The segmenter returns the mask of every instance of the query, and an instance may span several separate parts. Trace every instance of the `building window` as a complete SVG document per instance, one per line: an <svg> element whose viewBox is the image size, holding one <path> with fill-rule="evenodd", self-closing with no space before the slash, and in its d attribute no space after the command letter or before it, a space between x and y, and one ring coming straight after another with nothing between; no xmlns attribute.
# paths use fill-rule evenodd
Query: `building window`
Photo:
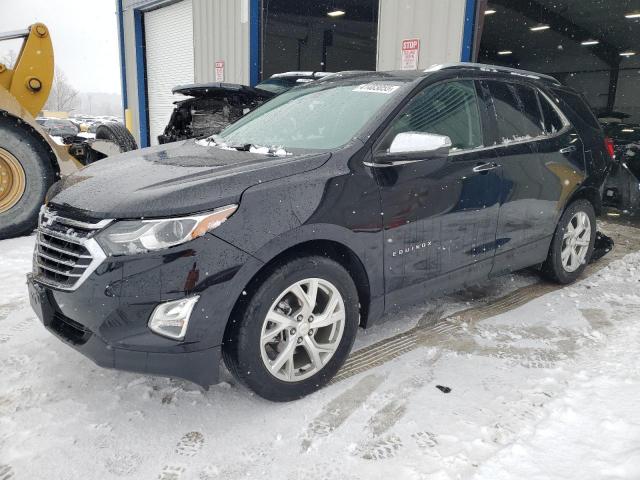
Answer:
<svg viewBox="0 0 640 480"><path fill-rule="evenodd" d="M262 80L274 74L289 71L313 71L376 70L376 58L378 10L378 0L296 0L262 0Z"/></svg>

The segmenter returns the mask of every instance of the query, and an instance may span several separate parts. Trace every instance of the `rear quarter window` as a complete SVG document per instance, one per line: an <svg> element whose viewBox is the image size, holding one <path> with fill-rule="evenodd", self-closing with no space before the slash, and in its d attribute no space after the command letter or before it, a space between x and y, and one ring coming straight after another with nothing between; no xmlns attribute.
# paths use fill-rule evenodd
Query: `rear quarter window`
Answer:
<svg viewBox="0 0 640 480"><path fill-rule="evenodd" d="M600 130L601 127L593 112L585 100L579 94L570 92L566 90L553 89L552 91L561 101L565 105L561 105L561 108L570 119L574 123L578 122L594 129Z"/></svg>

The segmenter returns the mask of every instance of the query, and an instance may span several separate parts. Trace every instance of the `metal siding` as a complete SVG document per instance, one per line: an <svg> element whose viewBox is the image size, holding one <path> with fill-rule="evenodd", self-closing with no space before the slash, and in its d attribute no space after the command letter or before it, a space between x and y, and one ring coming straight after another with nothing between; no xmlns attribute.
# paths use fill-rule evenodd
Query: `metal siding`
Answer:
<svg viewBox="0 0 640 480"><path fill-rule="evenodd" d="M225 82L248 84L250 80L250 4L250 0L193 0L193 8L195 77L195 82L210 82L215 81L215 62L221 60L225 62Z"/></svg>
<svg viewBox="0 0 640 480"><path fill-rule="evenodd" d="M420 38L419 68L427 68L434 64L460 61L464 28L466 0L380 0L378 38L378 49L377 70L390 70L399 69L401 65L401 43L403 39Z"/></svg>
<svg viewBox="0 0 640 480"><path fill-rule="evenodd" d="M193 83L194 79L193 28L193 13L191 0L185 0L144 13L144 34L146 45L146 71L150 145L158 145L157 136L164 131L174 107L173 102L180 98L170 92L175 86Z"/></svg>

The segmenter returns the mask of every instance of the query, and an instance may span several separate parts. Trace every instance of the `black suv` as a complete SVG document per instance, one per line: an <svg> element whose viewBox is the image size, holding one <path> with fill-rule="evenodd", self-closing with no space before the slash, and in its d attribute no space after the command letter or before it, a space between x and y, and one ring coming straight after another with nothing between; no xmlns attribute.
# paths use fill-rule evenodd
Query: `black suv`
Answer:
<svg viewBox="0 0 640 480"><path fill-rule="evenodd" d="M47 329L101 366L184 378L205 386L217 382L220 357L240 381L265 398L281 401L298 398L327 384L345 361L359 326L366 328L391 309L535 264L548 276L562 283L574 282L592 256L602 185L610 163L602 130L581 97L552 78L528 72L470 64L439 66L424 72L379 72L338 74L282 93L210 139L185 141L126 153L91 165L52 186L41 216L29 285L32 305Z"/></svg>

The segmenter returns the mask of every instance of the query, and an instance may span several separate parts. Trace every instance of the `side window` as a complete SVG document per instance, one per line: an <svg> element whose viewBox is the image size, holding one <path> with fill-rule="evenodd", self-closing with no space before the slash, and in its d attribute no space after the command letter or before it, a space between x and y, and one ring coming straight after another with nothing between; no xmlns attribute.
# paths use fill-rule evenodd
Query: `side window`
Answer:
<svg viewBox="0 0 640 480"><path fill-rule="evenodd" d="M553 134L559 131L564 127L564 123L562 119L555 108L551 104L547 97L539 92L538 94L543 115L544 123L545 133L549 134Z"/></svg>
<svg viewBox="0 0 640 480"><path fill-rule="evenodd" d="M475 148L483 145L481 125L474 82L470 81L451 81L427 87L413 98L409 102L393 121L382 142L381 149L387 150L397 134L407 132L418 132L431 133L448 136L452 142L452 151Z"/></svg>
<svg viewBox="0 0 640 480"><path fill-rule="evenodd" d="M498 139L494 144L503 144L537 137L543 135L543 122L535 91L530 87L522 85L496 81L487 81L483 83L491 95L493 106L493 113L496 119Z"/></svg>

